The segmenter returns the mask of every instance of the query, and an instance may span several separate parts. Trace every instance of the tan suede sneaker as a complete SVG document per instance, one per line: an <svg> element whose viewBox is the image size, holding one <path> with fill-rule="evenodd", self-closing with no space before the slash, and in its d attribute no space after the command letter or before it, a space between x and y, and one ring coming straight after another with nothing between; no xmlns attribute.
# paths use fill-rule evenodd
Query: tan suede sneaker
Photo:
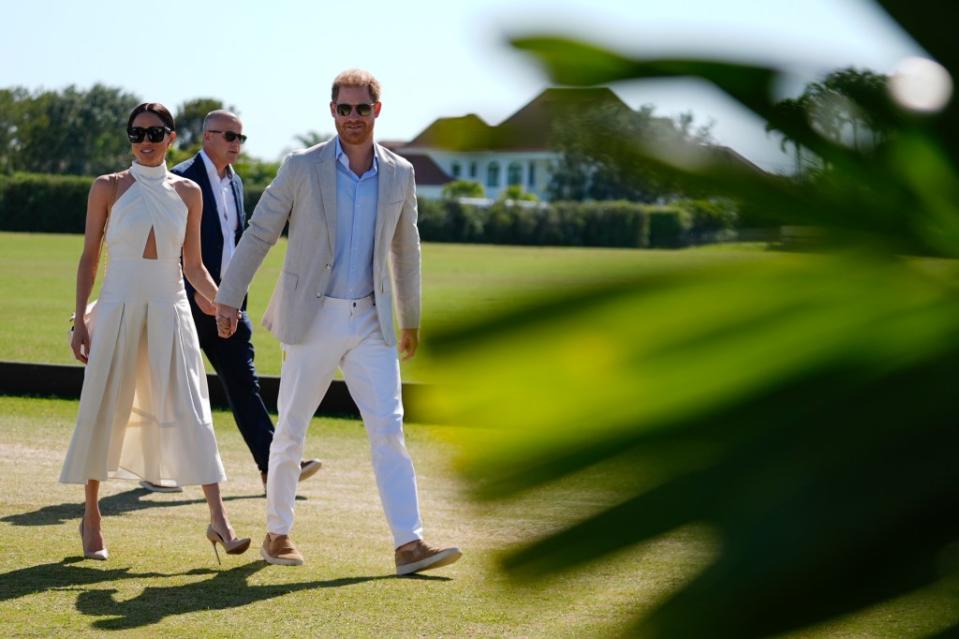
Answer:
<svg viewBox="0 0 959 639"><path fill-rule="evenodd" d="M311 477L319 471L322 466L322 462L318 459L313 458L313 459L304 460L300 462L301 471L299 477L299 481L303 481Z"/></svg>
<svg viewBox="0 0 959 639"><path fill-rule="evenodd" d="M294 566L303 565L304 561L303 557L297 549L288 535L277 535L271 540L270 534L267 534L261 547L261 555L264 560L270 564Z"/></svg>
<svg viewBox="0 0 959 639"><path fill-rule="evenodd" d="M322 462L318 459L314 459L304 460L300 462L300 473L298 481L302 481L311 477L317 473L322 466ZM260 472L265 494L267 484L268 474L267 472Z"/></svg>
<svg viewBox="0 0 959 639"><path fill-rule="evenodd" d="M463 554L458 547L451 547L442 549L429 546L420 539L410 545L405 545L395 552L396 573L400 576L437 568L455 563Z"/></svg>

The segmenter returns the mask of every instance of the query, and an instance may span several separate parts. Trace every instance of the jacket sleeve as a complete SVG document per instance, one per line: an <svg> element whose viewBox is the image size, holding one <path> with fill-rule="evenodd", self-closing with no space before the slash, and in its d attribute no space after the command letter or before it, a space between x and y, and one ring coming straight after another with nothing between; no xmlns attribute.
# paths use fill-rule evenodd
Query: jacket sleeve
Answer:
<svg viewBox="0 0 959 639"><path fill-rule="evenodd" d="M421 250L417 224L418 215L414 173L410 166L407 193L391 243L391 258L395 280L396 304L397 318L401 329L418 328L420 324L421 302Z"/></svg>
<svg viewBox="0 0 959 639"><path fill-rule="evenodd" d="M277 241L288 221L293 207L298 165L293 156L287 156L273 181L264 192L257 205L250 220L249 224L240 241L226 271L222 276L220 287L215 302L239 308L255 273L269 250Z"/></svg>

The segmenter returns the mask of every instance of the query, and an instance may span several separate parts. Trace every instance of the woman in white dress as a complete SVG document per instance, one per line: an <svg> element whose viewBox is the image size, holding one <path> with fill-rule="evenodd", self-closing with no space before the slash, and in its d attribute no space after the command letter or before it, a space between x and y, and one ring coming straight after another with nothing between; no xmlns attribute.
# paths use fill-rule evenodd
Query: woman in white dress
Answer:
<svg viewBox="0 0 959 639"><path fill-rule="evenodd" d="M114 477L202 486L212 516L206 534L213 546L220 542L229 554L240 554L248 548L250 539L237 539L227 517L218 485L226 478L213 431L205 372L183 280L184 273L197 291L212 301L218 288L202 263L200 250L201 190L195 183L166 171L165 154L176 136L174 118L161 103L144 103L133 109L128 122L128 134L135 160L129 170L97 178L89 194L84 245L77 272L75 329L71 344L75 357L86 365L77 423L59 481L85 484L85 508L80 530L85 558L106 559L98 500L100 482ZM103 284L93 312L84 320L104 240L110 256Z"/></svg>

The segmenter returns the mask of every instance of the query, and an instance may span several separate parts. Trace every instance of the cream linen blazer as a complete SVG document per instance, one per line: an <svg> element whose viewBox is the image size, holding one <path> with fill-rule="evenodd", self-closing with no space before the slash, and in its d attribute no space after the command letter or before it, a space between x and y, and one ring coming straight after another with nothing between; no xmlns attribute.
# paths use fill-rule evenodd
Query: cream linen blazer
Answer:
<svg viewBox="0 0 959 639"><path fill-rule="evenodd" d="M335 139L313 147L292 153L285 158L274 180L263 193L222 279L215 302L239 308L255 273L268 251L277 241L287 223L289 244L283 267L262 322L283 344L302 343L308 327L322 305L329 284L335 248L337 213L336 204ZM417 221L417 204L413 168L408 161L375 143L374 152L378 160L378 201L375 224L373 270L375 303L382 334L388 345L396 345L396 335L393 326L393 294L395 290L397 320L401 328L419 328L421 301L421 255Z"/></svg>

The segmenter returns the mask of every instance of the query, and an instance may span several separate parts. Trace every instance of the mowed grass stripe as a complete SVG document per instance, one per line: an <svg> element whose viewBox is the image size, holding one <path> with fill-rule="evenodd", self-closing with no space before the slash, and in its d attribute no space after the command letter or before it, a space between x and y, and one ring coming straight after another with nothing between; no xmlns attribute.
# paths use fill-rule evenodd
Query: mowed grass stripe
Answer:
<svg viewBox="0 0 959 639"><path fill-rule="evenodd" d="M430 333L449 325L460 317L491 313L510 305L516 298L594 281L599 275L606 279L686 265L708 266L731 260L754 259L783 259L780 255L764 251L762 245L729 245L675 251L442 244L425 243L423 247L423 300L422 338L428 343ZM5 303L0 308L0 360L76 364L66 343L68 319L74 308L76 268L82 246L81 235L0 233L0 294ZM249 311L254 323L254 343L259 373L278 376L282 358L278 341L259 325L282 266L287 244L283 238L268 255L250 287ZM404 379L421 380L429 376L416 358L404 366ZM106 257L97 280L98 289Z"/></svg>

